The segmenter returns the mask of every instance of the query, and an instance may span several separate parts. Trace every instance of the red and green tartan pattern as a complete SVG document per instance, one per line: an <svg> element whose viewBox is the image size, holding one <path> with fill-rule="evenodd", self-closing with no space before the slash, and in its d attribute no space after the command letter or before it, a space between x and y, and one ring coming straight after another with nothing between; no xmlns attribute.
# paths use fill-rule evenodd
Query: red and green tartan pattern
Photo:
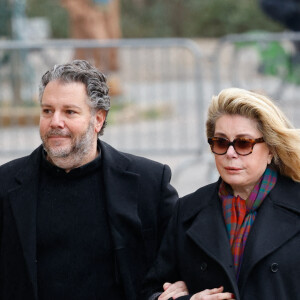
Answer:
<svg viewBox="0 0 300 300"><path fill-rule="evenodd" d="M229 238L233 257L233 261L237 277L238 278L245 246L251 227L255 219L257 213L257 209L261 204L267 195L276 184L277 176L276 171L268 167L259 181L255 186L246 201L239 196L233 196L230 188L223 180L221 183L219 189L219 196L222 201L223 213L224 218Z"/></svg>

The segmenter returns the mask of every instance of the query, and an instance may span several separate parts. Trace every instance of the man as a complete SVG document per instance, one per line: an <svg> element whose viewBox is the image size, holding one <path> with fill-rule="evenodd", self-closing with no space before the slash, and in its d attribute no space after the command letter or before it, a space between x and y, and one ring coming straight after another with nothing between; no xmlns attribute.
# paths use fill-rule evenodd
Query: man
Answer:
<svg viewBox="0 0 300 300"><path fill-rule="evenodd" d="M40 120L40 135L43 143L29 156L12 161L0 167L0 220L1 228L0 261L0 299L106 299L115 300L123 299L132 300L136 299L142 280L153 261L177 196L175 189L169 184L170 170L168 166L142 158L119 152L97 138L103 133L110 104L105 76L86 61L76 60L69 64L55 66L42 77L40 88L41 115Z"/></svg>

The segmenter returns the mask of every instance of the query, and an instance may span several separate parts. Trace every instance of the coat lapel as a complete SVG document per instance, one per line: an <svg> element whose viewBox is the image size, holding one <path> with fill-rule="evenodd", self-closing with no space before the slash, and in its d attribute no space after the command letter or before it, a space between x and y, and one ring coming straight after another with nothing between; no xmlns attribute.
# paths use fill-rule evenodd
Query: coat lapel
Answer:
<svg viewBox="0 0 300 300"><path fill-rule="evenodd" d="M278 180L274 189L264 201L258 212L257 216L249 235L245 248L239 279L239 283L240 291L242 291L246 283L248 277L254 266L265 257L280 247L300 231L300 222L299 215L300 211L299 198L299 184L286 180L282 182L283 180Z"/></svg>
<svg viewBox="0 0 300 300"><path fill-rule="evenodd" d="M103 170L108 212L112 229L114 242L116 248L122 248L129 245L136 245L134 244L141 239L141 222L138 215L138 205L137 201L139 192L139 182L140 178L139 174L134 173L127 170L130 164L130 160L106 144L102 142L101 146L103 158Z"/></svg>
<svg viewBox="0 0 300 300"><path fill-rule="evenodd" d="M142 240L142 228L140 219L138 215L138 202L140 175L129 171L130 160L114 149L105 143L101 141L101 149L103 157L103 173L107 204L107 208L111 230L112 238L114 244L117 263L126 295L126 299L131 300L135 299L136 292L134 289L134 274L131 274L132 266L131 267L132 259L130 259L129 254Z"/></svg>
<svg viewBox="0 0 300 300"><path fill-rule="evenodd" d="M39 164L40 151L37 149L29 158L28 163L16 176L16 181L18 185L8 193L9 200L14 217L16 222L16 226L18 231L24 255L25 260L28 270L29 276L33 286L35 298L37 299L37 276L36 253L36 210L38 190Z"/></svg>
<svg viewBox="0 0 300 300"><path fill-rule="evenodd" d="M214 191L213 195L205 195L204 197L211 198L206 205L202 206L200 210L198 208L196 217L191 226L187 231L187 235L209 256L218 262L222 266L228 277L234 289L234 294L239 295L238 291L233 263L229 241L223 217L222 212L222 208L216 192Z"/></svg>

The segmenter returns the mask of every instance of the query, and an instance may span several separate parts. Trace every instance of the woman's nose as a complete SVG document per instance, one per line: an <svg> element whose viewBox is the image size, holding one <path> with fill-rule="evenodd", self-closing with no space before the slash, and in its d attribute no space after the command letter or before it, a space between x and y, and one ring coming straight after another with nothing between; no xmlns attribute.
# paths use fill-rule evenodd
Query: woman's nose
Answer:
<svg viewBox="0 0 300 300"><path fill-rule="evenodd" d="M230 157L237 157L238 155L233 146L234 145L230 145L227 151L226 155Z"/></svg>

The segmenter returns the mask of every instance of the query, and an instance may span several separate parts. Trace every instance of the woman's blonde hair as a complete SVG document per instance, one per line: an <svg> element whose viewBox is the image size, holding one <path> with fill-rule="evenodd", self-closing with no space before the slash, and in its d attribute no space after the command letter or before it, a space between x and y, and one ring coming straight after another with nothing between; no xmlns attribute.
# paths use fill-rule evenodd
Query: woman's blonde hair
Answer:
<svg viewBox="0 0 300 300"><path fill-rule="evenodd" d="M218 96L214 96L208 110L208 117L206 123L206 131L207 137L214 137L215 127L217 119L226 114L232 115L236 114L256 120L258 124L258 129L263 135L264 139L273 155L272 166L283 175L290 177L295 181L300 181L300 131L294 128L282 111L273 103L271 99L263 95L253 92L237 88L229 88L221 91Z"/></svg>

